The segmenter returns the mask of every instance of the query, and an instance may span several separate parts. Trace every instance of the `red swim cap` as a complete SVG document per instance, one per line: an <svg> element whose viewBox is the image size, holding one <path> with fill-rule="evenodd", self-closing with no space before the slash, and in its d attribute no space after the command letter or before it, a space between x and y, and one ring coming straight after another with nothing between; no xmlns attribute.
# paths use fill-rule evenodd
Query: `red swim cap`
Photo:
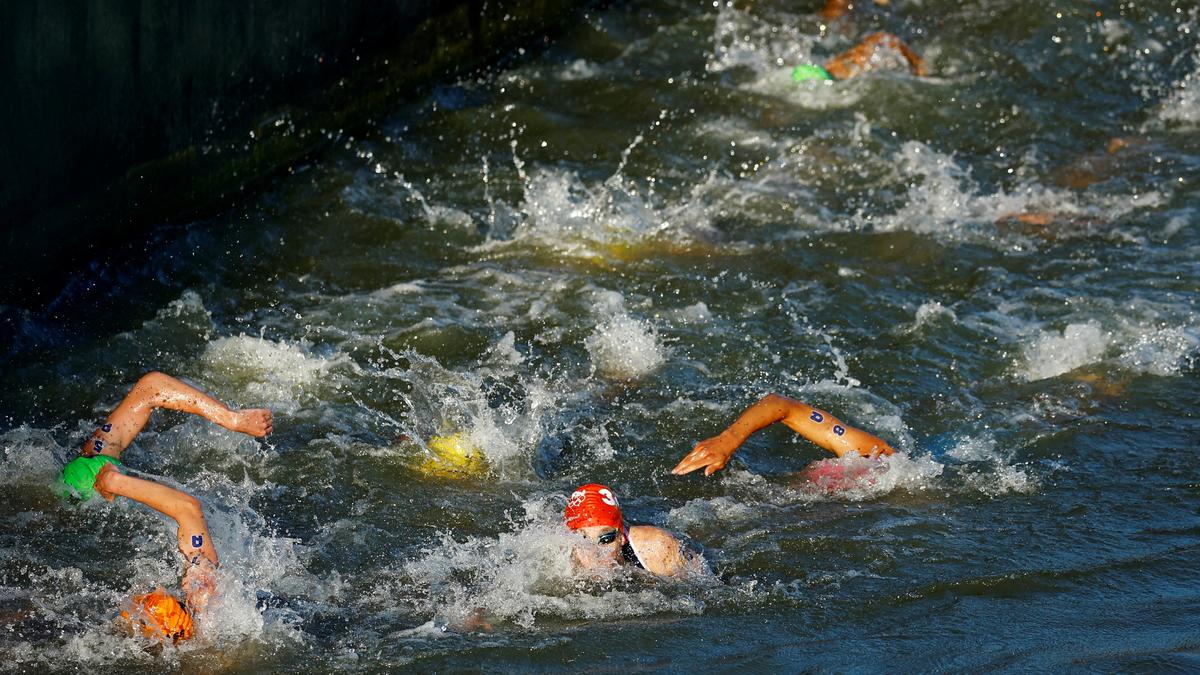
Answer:
<svg viewBox="0 0 1200 675"><path fill-rule="evenodd" d="M567 527L573 530L597 525L610 526L617 528L623 528L623 519L618 501L610 487L598 484L587 484L576 489L569 499L564 514L564 519Z"/></svg>
<svg viewBox="0 0 1200 675"><path fill-rule="evenodd" d="M146 637L156 637L161 640L168 639L175 641L190 639L193 635L194 627L191 615L174 596L161 590L132 598L132 608L128 611L123 610L120 615L130 622L132 626Z"/></svg>

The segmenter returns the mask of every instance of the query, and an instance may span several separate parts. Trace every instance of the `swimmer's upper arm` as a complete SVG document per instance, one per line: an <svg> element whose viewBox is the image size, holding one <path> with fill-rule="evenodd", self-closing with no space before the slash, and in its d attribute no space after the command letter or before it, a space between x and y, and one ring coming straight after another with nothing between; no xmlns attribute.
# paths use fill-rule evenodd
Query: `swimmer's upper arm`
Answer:
<svg viewBox="0 0 1200 675"><path fill-rule="evenodd" d="M630 529L629 534L640 561L647 570L660 576L676 576L687 571L687 563L682 544L673 534L660 528L651 526L635 526Z"/></svg>
<svg viewBox="0 0 1200 675"><path fill-rule="evenodd" d="M852 451L863 456L870 456L874 454L893 455L894 449L879 437L847 424L827 412L796 401L784 421L790 428L821 447L834 453L840 457Z"/></svg>
<svg viewBox="0 0 1200 675"><path fill-rule="evenodd" d="M113 469L111 464L104 467L94 483L95 488L106 498L110 500L117 495L124 496L146 505L175 520L178 526L179 549L189 561L199 555L207 558L215 564L219 563L207 526L199 500L185 492L151 481L123 474Z"/></svg>

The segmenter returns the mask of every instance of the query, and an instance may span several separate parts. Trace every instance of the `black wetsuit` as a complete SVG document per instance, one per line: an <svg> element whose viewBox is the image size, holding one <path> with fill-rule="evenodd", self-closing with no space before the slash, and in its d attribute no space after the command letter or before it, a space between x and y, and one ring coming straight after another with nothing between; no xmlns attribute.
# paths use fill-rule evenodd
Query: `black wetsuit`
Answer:
<svg viewBox="0 0 1200 675"><path fill-rule="evenodd" d="M621 549L622 558L625 563L635 565L639 568L645 569L643 565L630 543L627 540L623 545Z"/></svg>

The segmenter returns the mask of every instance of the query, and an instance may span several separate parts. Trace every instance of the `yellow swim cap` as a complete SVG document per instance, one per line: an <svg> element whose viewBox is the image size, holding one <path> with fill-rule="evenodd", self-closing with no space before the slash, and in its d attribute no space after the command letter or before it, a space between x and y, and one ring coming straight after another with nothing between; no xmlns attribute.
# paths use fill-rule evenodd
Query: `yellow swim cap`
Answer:
<svg viewBox="0 0 1200 675"><path fill-rule="evenodd" d="M459 478L487 473L487 461L478 447L473 444L469 435L462 433L434 436L427 443L429 454L418 466L419 471L427 475L448 478Z"/></svg>

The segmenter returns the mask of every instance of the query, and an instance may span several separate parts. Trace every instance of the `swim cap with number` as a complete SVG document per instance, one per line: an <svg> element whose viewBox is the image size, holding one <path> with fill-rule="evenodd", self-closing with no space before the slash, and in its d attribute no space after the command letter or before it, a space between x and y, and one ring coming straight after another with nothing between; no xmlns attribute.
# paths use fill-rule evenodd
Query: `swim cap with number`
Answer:
<svg viewBox="0 0 1200 675"><path fill-rule="evenodd" d="M829 72L819 65L811 64L796 66L792 71L792 81L799 82L814 80L832 81L834 79Z"/></svg>
<svg viewBox="0 0 1200 675"><path fill-rule="evenodd" d="M610 487L598 484L587 484L576 489L569 498L564 514L565 524L572 530L599 525L619 528L623 527L623 519L618 501Z"/></svg>

